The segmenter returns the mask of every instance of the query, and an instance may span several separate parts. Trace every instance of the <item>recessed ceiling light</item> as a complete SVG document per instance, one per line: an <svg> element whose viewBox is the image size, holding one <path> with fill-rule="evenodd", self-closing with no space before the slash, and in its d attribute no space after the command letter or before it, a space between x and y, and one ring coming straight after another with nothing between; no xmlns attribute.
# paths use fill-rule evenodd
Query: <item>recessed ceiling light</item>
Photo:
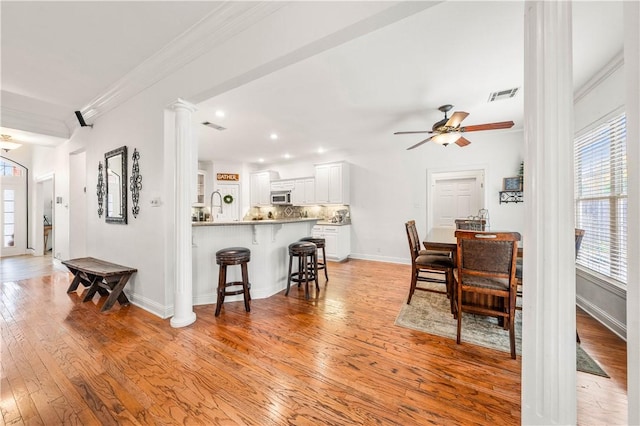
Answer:
<svg viewBox="0 0 640 426"><path fill-rule="evenodd" d="M264 158L259 158L258 162L259 161L261 163L263 163L265 161Z"/></svg>
<svg viewBox="0 0 640 426"><path fill-rule="evenodd" d="M217 110L215 113L216 116L221 118L224 117L225 117L225 112L221 110Z"/></svg>
<svg viewBox="0 0 640 426"><path fill-rule="evenodd" d="M284 156L285 159L290 159L291 157L292 156L288 153L285 153Z"/></svg>
<svg viewBox="0 0 640 426"><path fill-rule="evenodd" d="M271 133L270 135L270 139L275 140L279 139L278 138L278 135L275 133Z"/></svg>
<svg viewBox="0 0 640 426"><path fill-rule="evenodd" d="M324 148L320 147L319 147L317 151L319 154L323 154L325 152Z"/></svg>

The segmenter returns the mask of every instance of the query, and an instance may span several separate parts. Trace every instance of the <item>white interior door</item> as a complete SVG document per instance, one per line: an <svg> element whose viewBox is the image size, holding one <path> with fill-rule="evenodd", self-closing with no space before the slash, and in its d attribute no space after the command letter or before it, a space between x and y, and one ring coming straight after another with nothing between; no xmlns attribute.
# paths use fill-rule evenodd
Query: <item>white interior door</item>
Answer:
<svg viewBox="0 0 640 426"><path fill-rule="evenodd" d="M479 210L484 208L484 170L472 170L470 171L442 172L431 174L430 190L428 197L428 210L430 235L448 233L455 228L455 219L465 218L477 215Z"/></svg>
<svg viewBox="0 0 640 426"><path fill-rule="evenodd" d="M223 213L216 212L218 213L214 220L221 221L236 221L240 220L239 197L239 184L218 184L217 187L222 196ZM233 199L231 203L225 203L224 198L229 194Z"/></svg>

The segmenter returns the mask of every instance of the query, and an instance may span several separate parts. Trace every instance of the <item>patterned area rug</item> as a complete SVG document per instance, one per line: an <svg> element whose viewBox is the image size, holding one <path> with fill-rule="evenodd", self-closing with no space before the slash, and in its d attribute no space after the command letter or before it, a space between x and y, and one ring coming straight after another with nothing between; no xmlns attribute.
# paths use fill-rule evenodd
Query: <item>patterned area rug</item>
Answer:
<svg viewBox="0 0 640 426"><path fill-rule="evenodd" d="M457 322L450 313L450 307L448 299L444 295L429 292L415 291L410 305L404 304L395 322L396 325L455 340L456 336ZM506 352L510 351L508 331L497 325L497 319L471 314L464 314L460 341ZM605 377L609 377L595 361L577 343L577 370ZM521 355L521 311L516 311L516 352Z"/></svg>

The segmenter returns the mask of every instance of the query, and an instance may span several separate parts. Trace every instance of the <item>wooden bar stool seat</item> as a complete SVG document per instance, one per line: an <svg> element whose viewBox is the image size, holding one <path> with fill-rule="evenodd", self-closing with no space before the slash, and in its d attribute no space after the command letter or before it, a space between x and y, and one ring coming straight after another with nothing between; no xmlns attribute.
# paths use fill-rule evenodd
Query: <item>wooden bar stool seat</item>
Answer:
<svg viewBox="0 0 640 426"><path fill-rule="evenodd" d="M315 281L316 291L316 297L319 291L317 260L317 252L318 248L313 242L299 241L293 243L288 246L289 254L289 262L287 286L285 296L289 294L291 281L297 282L300 285L303 281L305 284L305 299L309 300L309 281ZM294 256L298 258L298 272L292 272L293 260Z"/></svg>
<svg viewBox="0 0 640 426"><path fill-rule="evenodd" d="M232 247L219 250L216 253L216 263L220 265L215 316L219 316L222 305L224 302L225 296L243 294L245 307L246 312L250 312L250 284L248 280L248 275L247 264L250 260L250 250L243 247ZM235 265L241 265L242 281L231 282L227 282L227 266L232 266ZM236 289L229 290L228 287L235 287Z"/></svg>
<svg viewBox="0 0 640 426"><path fill-rule="evenodd" d="M319 251L320 249L322 253L322 260L318 259L317 264L317 270L324 270L325 278L328 282L328 275L326 259L325 244L325 238L306 237L299 240L301 241L314 243L317 247Z"/></svg>

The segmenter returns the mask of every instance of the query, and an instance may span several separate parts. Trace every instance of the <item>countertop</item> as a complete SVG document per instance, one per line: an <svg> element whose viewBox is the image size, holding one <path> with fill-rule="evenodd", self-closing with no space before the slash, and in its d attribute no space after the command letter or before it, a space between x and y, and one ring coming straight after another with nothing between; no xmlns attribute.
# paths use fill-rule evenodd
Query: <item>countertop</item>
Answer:
<svg viewBox="0 0 640 426"><path fill-rule="evenodd" d="M338 222L334 223L330 221L323 220L319 220L317 223L317 225L337 226L340 226L351 225L351 222Z"/></svg>
<svg viewBox="0 0 640 426"><path fill-rule="evenodd" d="M295 218L293 219L266 219L262 220L240 221L223 221L205 222L207 221L199 222L192 222L192 226L196 227L205 226L223 226L254 225L262 225L283 224L290 223L311 222L315 222L319 220L318 218Z"/></svg>

